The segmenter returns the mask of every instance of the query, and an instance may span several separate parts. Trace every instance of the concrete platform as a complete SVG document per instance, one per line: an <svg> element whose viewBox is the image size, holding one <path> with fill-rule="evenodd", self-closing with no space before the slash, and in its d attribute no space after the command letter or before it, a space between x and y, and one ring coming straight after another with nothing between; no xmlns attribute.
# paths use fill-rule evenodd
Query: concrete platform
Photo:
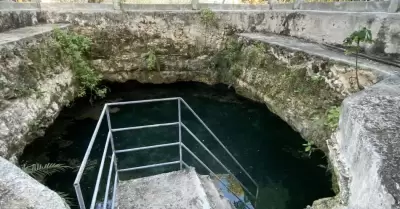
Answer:
<svg viewBox="0 0 400 209"><path fill-rule="evenodd" d="M355 58L351 56L345 55L345 54L328 48L322 45L316 43L312 43L299 39L291 37L273 34L246 33L242 33L238 36L244 37L242 38L263 42L288 49L292 51L297 51L306 53L315 56L320 57L338 62L344 63L350 65L355 65ZM372 71L374 74L379 75L383 77L388 77L400 73L400 68L363 58L359 58L358 64L360 68Z"/></svg>
<svg viewBox="0 0 400 209"><path fill-rule="evenodd" d="M221 196L210 179L203 176L201 181L194 168L184 170L172 172L153 176L125 181L121 181L118 186L117 201L117 205L119 209L233 209L228 200Z"/></svg>
<svg viewBox="0 0 400 209"><path fill-rule="evenodd" d="M22 40L30 38L33 38L38 35L41 35L52 32L55 28L63 28L68 27L68 24L45 24L43 25L39 25L26 27L12 30L0 33L0 45L2 45Z"/></svg>
<svg viewBox="0 0 400 209"><path fill-rule="evenodd" d="M207 175L202 175L201 177L200 175L200 180L205 191L211 206L211 208L216 209L229 209L234 208L229 201L229 200L224 197L222 191L218 190L215 184L215 180L214 180Z"/></svg>

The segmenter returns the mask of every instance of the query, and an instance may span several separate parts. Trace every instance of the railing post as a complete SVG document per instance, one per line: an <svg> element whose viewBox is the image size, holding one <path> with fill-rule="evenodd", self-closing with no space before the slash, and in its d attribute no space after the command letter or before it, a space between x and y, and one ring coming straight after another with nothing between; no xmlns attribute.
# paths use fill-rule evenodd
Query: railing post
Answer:
<svg viewBox="0 0 400 209"><path fill-rule="evenodd" d="M192 10L199 10L199 0L191 0Z"/></svg>
<svg viewBox="0 0 400 209"><path fill-rule="evenodd" d="M116 10L121 10L121 0L112 0L113 6L115 11Z"/></svg>
<svg viewBox="0 0 400 209"><path fill-rule="evenodd" d="M182 130L181 113L181 102L179 97L178 100L178 117L179 125L178 123L179 135L179 148L180 164L180 169L181 171L183 167L182 150Z"/></svg>
<svg viewBox="0 0 400 209"><path fill-rule="evenodd" d="M400 0L390 0L390 4L388 8L388 12L391 13L395 13L400 11Z"/></svg>
<svg viewBox="0 0 400 209"><path fill-rule="evenodd" d="M38 9L39 10L41 10L41 0L35 0L36 6Z"/></svg>
<svg viewBox="0 0 400 209"><path fill-rule="evenodd" d="M78 183L74 184L74 185L77 196L78 201L80 209L86 209L85 206L84 200L82 194L81 187L80 189L80 185L81 184Z"/></svg>
<svg viewBox="0 0 400 209"><path fill-rule="evenodd" d="M294 0L293 9L293 10L297 10L301 9L301 4L305 1L303 0Z"/></svg>
<svg viewBox="0 0 400 209"><path fill-rule="evenodd" d="M113 153L115 157L114 164L115 169L116 173L118 171L117 164L117 156L116 156L114 143L112 129L110 117L109 111L109 107L106 103L107 108L106 106L106 114L108 127L110 134L110 141L112 150L112 154Z"/></svg>

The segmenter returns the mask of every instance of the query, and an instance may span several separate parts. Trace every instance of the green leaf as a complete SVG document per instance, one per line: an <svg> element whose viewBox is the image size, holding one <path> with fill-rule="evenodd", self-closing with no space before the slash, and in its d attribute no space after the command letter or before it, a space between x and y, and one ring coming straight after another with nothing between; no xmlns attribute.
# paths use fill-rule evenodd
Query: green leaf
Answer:
<svg viewBox="0 0 400 209"><path fill-rule="evenodd" d="M40 181L46 177L58 172L62 172L72 167L61 164L53 163L49 163L42 165L43 164L34 163L36 164L26 165L27 164L22 165L21 169L28 174L34 178Z"/></svg>

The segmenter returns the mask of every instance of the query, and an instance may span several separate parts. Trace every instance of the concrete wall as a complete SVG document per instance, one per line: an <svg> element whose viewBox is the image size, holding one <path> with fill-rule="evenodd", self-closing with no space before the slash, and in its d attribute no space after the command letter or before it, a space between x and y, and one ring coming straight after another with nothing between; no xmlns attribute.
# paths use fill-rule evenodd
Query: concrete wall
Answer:
<svg viewBox="0 0 400 209"><path fill-rule="evenodd" d="M305 2L300 4L299 7L300 10L309 10L330 11L343 11L364 12L386 12L388 9L390 2L391 1L350 1L348 2Z"/></svg>
<svg viewBox="0 0 400 209"><path fill-rule="evenodd" d="M366 12L345 12L290 10L267 10L268 4L256 7L264 9L240 10L241 5L237 5L228 10L215 8L219 20L225 25L236 28L239 32L249 32L274 33L296 37L316 42L334 44L340 45L346 37L355 30L365 27L371 29L373 37L376 41L373 45L366 47L368 53L387 55L397 57L400 52L400 13ZM115 10L114 5L110 4L90 4L51 3L43 4L41 11L32 9L26 10L0 10L0 31L4 31L12 28L16 28L34 24L38 22L74 22L74 16L84 17L90 15L104 16L107 12L114 13L121 13L120 17L118 21L123 21L124 15L120 10ZM125 12L150 13L156 15L164 13L184 13L190 18L196 11L191 10L191 5L157 5L139 5L128 4L120 6ZM246 5L242 5L251 9L253 6ZM173 10L171 11L159 11L161 10Z"/></svg>
<svg viewBox="0 0 400 209"><path fill-rule="evenodd" d="M238 9L265 10L306 10L329 11L365 12L389 12L394 13L400 11L400 0L376 1L359 1L337 2L305 2L302 0L296 0L295 3L277 3L273 2L270 4L265 3L251 4L244 3L239 0L103 0L101 4L112 4L114 3L119 5L122 1L125 4L130 4L139 8L144 7L140 5L145 5L150 7L153 5L159 5L160 9L164 9L161 6L168 7L175 5L194 5L194 9L207 8L218 10L234 10ZM71 4L80 3L87 3L89 0L30 0L34 3L15 3L11 1L4 1L0 0L0 10L21 9L32 9L32 7L39 9L43 5L50 3L67 3ZM89 3L88 6L81 6L85 8L91 7L97 8L98 3Z"/></svg>

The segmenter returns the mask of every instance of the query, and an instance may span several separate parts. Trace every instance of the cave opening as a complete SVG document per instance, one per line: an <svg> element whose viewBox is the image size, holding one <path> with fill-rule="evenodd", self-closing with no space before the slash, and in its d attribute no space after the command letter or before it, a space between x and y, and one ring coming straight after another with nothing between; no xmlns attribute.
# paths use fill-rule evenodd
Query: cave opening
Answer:
<svg viewBox="0 0 400 209"><path fill-rule="evenodd" d="M44 179L45 185L57 192L65 193L72 198L71 202L76 204L71 208L78 208L74 189L72 185L103 106L106 102L119 101L125 101L172 97L181 97L187 102L260 185L258 208L295 209L304 208L315 200L325 197L333 196L331 177L327 160L323 152L316 150L310 154L304 150L306 141L284 121L274 114L263 104L249 100L236 94L233 88L220 84L212 86L193 82L181 82L170 84L143 84L133 81L123 83L106 83L111 92L104 98L90 102L88 97L76 99L69 107L64 108L56 120L47 130L44 136L37 139L25 148L24 152L20 159L20 164L34 164L59 163L72 167L64 172L56 173ZM166 103L136 106L128 108L113 108L111 113L115 119L113 123L127 125L154 124L162 120L167 123L170 117L176 116L176 105ZM134 131L115 136L116 149L129 147L142 146L171 142L171 138L176 138L178 133L161 127L155 130ZM119 163L131 166L138 166L146 164L157 163L164 159L172 160L178 158L175 148L163 148L159 150L142 151L134 154L118 157ZM99 140L93 147L96 154L90 158L89 162L92 166L93 170L84 174L82 187L87 202L93 191L103 147L104 141ZM226 160L226 154L210 139L203 127L187 114L183 113L182 120L186 122L192 131L221 159ZM182 135L183 141L194 150L197 155L218 171L217 164L188 136ZM136 178L176 170L174 166L131 172L121 178ZM194 161L190 161L196 168L198 173L206 173L196 166ZM239 193L243 193L242 189L232 189ZM98 203L102 202L102 197L98 197ZM235 173L240 173L240 170L231 170ZM108 168L103 170L108 173Z"/></svg>

